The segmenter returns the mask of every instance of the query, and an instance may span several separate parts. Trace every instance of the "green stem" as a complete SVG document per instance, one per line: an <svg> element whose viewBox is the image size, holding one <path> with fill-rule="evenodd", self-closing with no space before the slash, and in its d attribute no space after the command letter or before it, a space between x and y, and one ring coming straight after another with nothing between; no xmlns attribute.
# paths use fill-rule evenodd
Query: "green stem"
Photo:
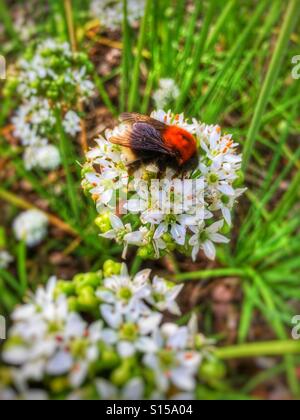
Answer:
<svg viewBox="0 0 300 420"><path fill-rule="evenodd" d="M26 244L24 240L23 240L19 242L18 247L18 252L17 250L18 256L17 265L18 273L20 284L20 289L23 296L26 292L28 283L27 281L26 260L26 256L27 252L26 248Z"/></svg>
<svg viewBox="0 0 300 420"><path fill-rule="evenodd" d="M215 351L215 355L219 358L224 359L247 358L267 356L278 356L296 354L300 354L300 341L284 340L286 341L271 341L267 342L251 343L229 347L220 348Z"/></svg>
<svg viewBox="0 0 300 420"><path fill-rule="evenodd" d="M202 29L195 47L193 64L191 69L185 73L186 75L176 107L177 112L181 112L181 110L188 96L190 90L194 82L196 73L198 72L204 50L207 40L209 32L215 9L215 0L211 0L209 4L207 12L205 16Z"/></svg>
<svg viewBox="0 0 300 420"><path fill-rule="evenodd" d="M67 138L64 130L62 122L61 109L58 107L56 107L55 110L57 129L58 134L59 132L59 143L62 160L66 177L67 185L67 189L70 203L74 217L77 222L79 221L79 207L77 199L77 194L76 187L71 168L71 164L70 159L72 154L70 150L70 142Z"/></svg>
<svg viewBox="0 0 300 420"><path fill-rule="evenodd" d="M136 256L133 262L131 270L131 274L132 276L136 275L139 271L143 262L143 260L138 256Z"/></svg>
<svg viewBox="0 0 300 420"><path fill-rule="evenodd" d="M290 0L285 17L284 21L268 71L260 93L259 97L245 143L244 152L244 160L243 164L244 170L246 170L250 160L257 136L259 132L263 116L276 80L280 70L281 64L287 48L290 36L293 30L300 12L299 4L299 0Z"/></svg>
<svg viewBox="0 0 300 420"><path fill-rule="evenodd" d="M128 104L129 111L133 111L135 107L137 101L139 84L140 80L140 66L142 59L143 50L145 42L147 31L148 16L149 16L151 10L151 6L152 0L147 0L145 8L145 13L141 25L138 43L137 54L135 60L132 78L132 82L131 87L129 98L129 106Z"/></svg>
<svg viewBox="0 0 300 420"><path fill-rule="evenodd" d="M112 115L116 117L118 116L118 112L114 105L113 104L106 90L103 82L99 75L95 72L93 78L96 86L98 90L100 96L104 103L112 114Z"/></svg>
<svg viewBox="0 0 300 420"><path fill-rule="evenodd" d="M195 272L187 273L180 274L175 277L176 281L200 280L202 280L212 278L225 277L236 276L241 277L245 276L245 271L244 269L232 268L222 268L220 269L208 270Z"/></svg>
<svg viewBox="0 0 300 420"><path fill-rule="evenodd" d="M121 84L120 101L120 108L121 112L125 111L127 106L126 101L126 96L128 88L129 66L130 42L129 35L128 12L128 4L127 0L123 0L123 43L122 66Z"/></svg>
<svg viewBox="0 0 300 420"><path fill-rule="evenodd" d="M77 44L76 33L74 24L73 13L72 4L72 0L64 0L64 4L66 19L68 30L70 42L72 49L73 53L77 51Z"/></svg>

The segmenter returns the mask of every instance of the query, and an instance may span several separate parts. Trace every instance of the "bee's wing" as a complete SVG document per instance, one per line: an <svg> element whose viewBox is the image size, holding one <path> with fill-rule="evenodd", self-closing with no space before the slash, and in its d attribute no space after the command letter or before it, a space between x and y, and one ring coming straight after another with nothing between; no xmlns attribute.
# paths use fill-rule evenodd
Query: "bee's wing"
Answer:
<svg viewBox="0 0 300 420"><path fill-rule="evenodd" d="M155 128L155 129L160 131L165 130L168 126L165 124L151 117L136 113L122 113L120 117L121 121L129 124L132 125L139 122L148 124Z"/></svg>
<svg viewBox="0 0 300 420"><path fill-rule="evenodd" d="M175 157L174 151L165 144L160 132L156 130L153 126L142 122L137 122L139 123L134 123L132 127L130 127L120 135L112 137L110 140L112 143L120 145L124 147L128 147L136 151L144 152L152 152L169 155L170 156Z"/></svg>

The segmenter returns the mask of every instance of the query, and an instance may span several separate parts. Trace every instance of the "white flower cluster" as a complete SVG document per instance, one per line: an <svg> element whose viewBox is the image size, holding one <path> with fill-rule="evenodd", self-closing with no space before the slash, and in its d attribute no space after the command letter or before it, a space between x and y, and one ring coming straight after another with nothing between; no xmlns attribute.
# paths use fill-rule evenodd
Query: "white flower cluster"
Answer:
<svg viewBox="0 0 300 420"><path fill-rule="evenodd" d="M13 325L9 333L9 338L4 347L2 357L5 363L16 367L11 372L12 382L10 391L6 389L6 394L15 397L13 389L21 396L32 395L34 384L39 384L45 391L49 391L48 397L52 399L54 390L47 388L52 379L59 378L64 385L65 397L72 399L80 398L86 386L94 385L98 399L108 399L116 397L129 399L158 398L182 398L191 399L195 397L196 379L202 359L209 356L211 343L197 333L196 321L193 317L189 325L180 327L172 323L162 323L163 315L160 311L168 310L172 313L179 313L179 308L175 301L182 288L157 277L150 281L150 270L145 270L139 273L133 278L129 276L126 266L124 264L118 274L105 278L99 278L99 286L94 285L94 292L98 299L93 311L95 322L89 323L77 312L70 310L69 299L65 294L58 293L58 283L55 278L51 278L46 289L40 287L27 304L17 308L13 314ZM36 389L36 395L42 397L41 390ZM68 282L69 290L73 283ZM75 391L69 395L70 388Z"/></svg>
<svg viewBox="0 0 300 420"><path fill-rule="evenodd" d="M6 250L1 250L0 248L0 267L1 269L5 269L12 263L14 259L13 258Z"/></svg>
<svg viewBox="0 0 300 420"><path fill-rule="evenodd" d="M122 26L123 18L123 0L93 0L91 4L91 12L92 16L98 18L103 26L109 29L114 30L118 29ZM132 27L144 14L145 0L127 0L127 4L128 22Z"/></svg>
<svg viewBox="0 0 300 420"><path fill-rule="evenodd" d="M83 172L83 188L91 194L100 214L96 221L104 238L111 239L124 246L124 258L129 244L140 247L139 253L142 258L158 258L175 249L192 256L194 260L202 249L208 258L215 259L216 254L215 243L226 243L230 241L222 234L229 231L232 223L231 212L238 198L245 190L237 187L242 183L241 168L242 156L236 153L238 144L233 142L231 134L222 134L219 126L209 126L194 120L190 123L181 115L175 115L170 112L159 111L152 113L151 117L169 125L176 125L186 130L197 139L199 151L199 162L197 168L180 174L171 168L162 173L155 163L142 166L132 174L128 170L126 155L122 148L109 142L112 137L122 133L124 124L112 131L107 129L104 137L97 139L97 146L87 154L87 162Z"/></svg>
<svg viewBox="0 0 300 420"><path fill-rule="evenodd" d="M12 120L14 127L14 135L21 140L22 144L25 148L24 159L25 167L29 170L35 168L43 170L55 170L61 163L59 149L53 144L50 148L49 143L57 140L56 136L57 118L53 103L64 108L62 126L66 133L74 137L81 131L80 116L73 110L78 100L85 101L94 94L94 84L89 80L88 69L86 62L87 58L72 54L69 43L58 43L52 40L47 40L38 47L34 56L29 61L21 60L19 64L18 92L23 101Z"/></svg>
<svg viewBox="0 0 300 420"><path fill-rule="evenodd" d="M154 102L157 109L164 109L172 104L179 97L180 93L179 87L177 86L176 82L172 79L160 79L159 84L159 88L154 92L153 97Z"/></svg>
<svg viewBox="0 0 300 420"><path fill-rule="evenodd" d="M48 219L45 214L38 210L33 209L24 212L17 216L13 223L13 228L15 236L19 240L24 240L28 247L33 247L41 243L45 237L47 233L48 223Z"/></svg>

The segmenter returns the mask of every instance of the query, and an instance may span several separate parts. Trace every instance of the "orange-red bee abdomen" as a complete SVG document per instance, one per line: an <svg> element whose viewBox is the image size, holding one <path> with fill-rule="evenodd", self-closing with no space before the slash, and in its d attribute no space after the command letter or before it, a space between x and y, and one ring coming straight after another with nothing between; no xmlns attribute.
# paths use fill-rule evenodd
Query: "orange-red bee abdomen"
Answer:
<svg viewBox="0 0 300 420"><path fill-rule="evenodd" d="M197 145L195 137L187 131L177 126L169 126L163 133L163 138L166 145L175 151L180 155L181 159L179 163L182 165L186 164L187 162L197 154Z"/></svg>

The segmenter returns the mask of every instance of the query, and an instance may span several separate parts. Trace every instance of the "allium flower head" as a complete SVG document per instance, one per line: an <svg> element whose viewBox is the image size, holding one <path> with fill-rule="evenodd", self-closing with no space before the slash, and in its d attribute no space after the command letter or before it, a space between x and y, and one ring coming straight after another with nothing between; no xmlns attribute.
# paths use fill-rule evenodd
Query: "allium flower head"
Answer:
<svg viewBox="0 0 300 420"><path fill-rule="evenodd" d="M86 100L93 95L94 86L89 77L92 69L92 65L87 56L82 53L73 53L69 44L56 42L55 40L49 39L39 45L34 54L30 54L28 59L24 59L19 62L19 78L18 91L21 96L26 98L39 97L57 101L67 105L76 104L77 100Z"/></svg>
<svg viewBox="0 0 300 420"><path fill-rule="evenodd" d="M162 324L163 314L161 310L173 310L176 298L181 288L170 284L166 280L155 278L152 283L149 270L145 270L132 277L128 274L127 266L107 261L102 272L76 275L72 281L58 281L53 276L46 287L39 287L36 292L27 298L27 303L16 308L12 316L12 325L3 349L2 357L9 370L9 380L8 387L1 391L0 383L0 397L13 399L22 398L63 398L72 400L81 399L143 399L159 397L161 399L173 398L187 392L190 399L195 397L198 371L205 353L196 343L200 340L200 336L195 328L193 319L188 326L179 327L172 323Z"/></svg>
<svg viewBox="0 0 300 420"><path fill-rule="evenodd" d="M83 187L92 197L100 214L96 221L103 237L124 245L124 258L129 245L139 246L139 256L146 258L159 258L169 252L176 250L196 258L201 249L209 259L214 259L216 254L215 244L229 242L222 232L229 229L232 223L231 214L238 197L246 190L238 188L241 181L241 167L242 157L237 151L238 144L234 142L230 134L222 134L219 126L210 126L194 120L190 123L183 115L175 115L170 112L159 111L152 113L151 117L168 125L181 127L194 136L198 145L199 160L196 169L178 171L168 167L163 171L156 165L155 161L142 165L133 172L128 168L128 149L111 143L110 139L117 137L126 131L126 122L112 130L107 130L105 135L96 140L97 146L87 154L87 162L83 170Z"/></svg>
<svg viewBox="0 0 300 420"><path fill-rule="evenodd" d="M104 27L109 29L114 30L118 29L122 27L123 17L123 0L93 0L91 4L91 13L94 18L98 18L100 22ZM127 5L128 23L132 26L143 16L144 12L145 4L145 0L127 0Z"/></svg>
<svg viewBox="0 0 300 420"><path fill-rule="evenodd" d="M13 228L15 235L18 240L24 240L28 247L33 247L41 243L45 237L47 233L48 219L45 214L38 210L32 209L22 213L14 220L13 224Z"/></svg>
<svg viewBox="0 0 300 420"><path fill-rule="evenodd" d="M23 158L26 169L30 170L34 168L37 168L42 170L49 171L57 169L60 165L61 161L60 153L57 147L52 145L47 144L47 145L36 146L26 147Z"/></svg>
<svg viewBox="0 0 300 420"><path fill-rule="evenodd" d="M58 131L58 124L68 136L75 137L81 130L80 117L76 111L78 103L86 101L94 94L95 87L91 79L93 65L84 53L72 53L69 43L60 43L50 39L40 44L32 55L27 53L27 58L20 61L17 67L18 73L16 81L17 92L22 102L12 119L14 134L25 148L24 159L25 166L28 170L35 168L46 170L54 170L60 165L60 159L57 148L47 144L59 142Z"/></svg>

